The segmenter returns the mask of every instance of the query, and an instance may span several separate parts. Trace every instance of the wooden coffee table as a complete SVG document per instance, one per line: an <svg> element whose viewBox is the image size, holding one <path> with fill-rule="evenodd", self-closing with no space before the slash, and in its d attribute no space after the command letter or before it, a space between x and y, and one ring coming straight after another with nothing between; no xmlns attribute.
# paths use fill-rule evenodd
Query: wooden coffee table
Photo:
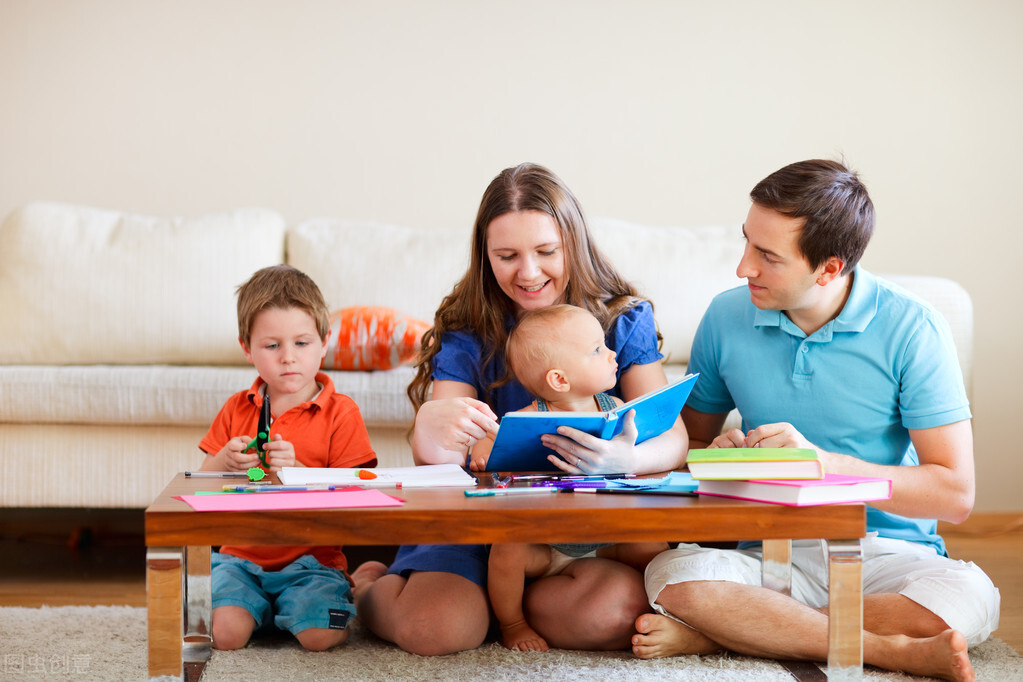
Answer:
<svg viewBox="0 0 1023 682"><path fill-rule="evenodd" d="M219 489L230 479L189 478L179 473L145 512L147 559L148 648L149 676L183 676L185 662L203 662L210 657L210 546L237 545L379 545L453 543L666 541L707 542L759 539L764 541L764 586L788 591L791 539L827 539L830 552L829 676L855 680L862 672L862 612L860 539L865 535L865 507L861 504L799 508L709 497L577 494L467 498L461 489L384 489L407 502L402 507L248 512L196 512L174 496Z"/></svg>

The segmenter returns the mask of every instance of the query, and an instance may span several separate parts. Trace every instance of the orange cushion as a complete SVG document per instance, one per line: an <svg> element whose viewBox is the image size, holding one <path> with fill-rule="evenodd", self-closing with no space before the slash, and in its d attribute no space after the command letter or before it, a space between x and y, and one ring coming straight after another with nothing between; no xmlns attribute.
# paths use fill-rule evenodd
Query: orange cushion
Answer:
<svg viewBox="0 0 1023 682"><path fill-rule="evenodd" d="M432 326L424 321L409 317L394 309L377 306L355 306L334 311L330 315L330 334L328 340L327 352L322 364L323 369L344 370L385 370L394 368L412 361L419 349L422 334Z"/></svg>

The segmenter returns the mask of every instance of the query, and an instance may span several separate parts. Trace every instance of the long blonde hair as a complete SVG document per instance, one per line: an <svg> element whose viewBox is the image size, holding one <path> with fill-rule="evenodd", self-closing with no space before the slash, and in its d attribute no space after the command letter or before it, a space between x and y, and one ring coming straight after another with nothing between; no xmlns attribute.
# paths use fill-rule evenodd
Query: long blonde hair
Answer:
<svg viewBox="0 0 1023 682"><path fill-rule="evenodd" d="M487 367L503 352L507 335L507 320L515 314L513 303L501 289L492 271L487 250L488 226L499 216L518 211L539 211L552 217L558 228L563 243L567 281L564 302L586 309L598 319L606 333L620 313L643 300L594 244L578 201L564 183L554 173L537 164L524 163L503 171L494 178L483 195L474 225L469 268L437 310L433 327L423 335L421 350L416 363L417 373L408 388L407 393L416 411L426 402L432 380L434 359L441 347L441 340L445 332L463 330L473 332L481 339L484 350L481 366ZM489 402L489 394L496 384L488 385L480 399Z"/></svg>

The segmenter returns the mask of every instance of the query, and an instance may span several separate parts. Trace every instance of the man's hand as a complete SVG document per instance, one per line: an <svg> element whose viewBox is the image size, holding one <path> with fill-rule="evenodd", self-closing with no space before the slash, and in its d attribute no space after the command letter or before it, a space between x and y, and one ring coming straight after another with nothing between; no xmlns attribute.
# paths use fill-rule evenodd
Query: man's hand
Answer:
<svg viewBox="0 0 1023 682"><path fill-rule="evenodd" d="M816 446L811 443L796 429L789 423L782 422L762 425L748 432L745 438L746 447L779 448L804 448L818 450Z"/></svg>

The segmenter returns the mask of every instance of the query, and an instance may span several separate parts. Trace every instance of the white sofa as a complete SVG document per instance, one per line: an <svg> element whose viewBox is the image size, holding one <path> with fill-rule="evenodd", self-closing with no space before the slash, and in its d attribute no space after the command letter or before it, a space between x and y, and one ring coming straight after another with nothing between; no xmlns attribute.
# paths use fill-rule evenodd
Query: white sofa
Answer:
<svg viewBox="0 0 1023 682"><path fill-rule="evenodd" d="M331 309L365 305L385 306L429 322L437 305L467 266L470 226L447 231L314 218L289 227L280 215L265 209L244 209L188 219L146 217L67 204L33 203L13 212L0 226L0 316L6 329L0 340L0 449L5 467L0 477L0 507L145 507L176 472L199 467L202 457L196 445L227 396L248 387L256 376L238 347L234 289L259 267L287 261L318 282ZM738 227L652 227L594 218L591 225L598 245L655 305L670 376L683 374L696 326L712 295L740 282L733 273L743 246ZM405 390L413 372L408 366L384 371L331 371L338 390L358 402L382 467L412 464L406 437L413 415ZM889 277L934 304L949 318L969 388L973 309L968 295L958 284L938 277Z"/></svg>

